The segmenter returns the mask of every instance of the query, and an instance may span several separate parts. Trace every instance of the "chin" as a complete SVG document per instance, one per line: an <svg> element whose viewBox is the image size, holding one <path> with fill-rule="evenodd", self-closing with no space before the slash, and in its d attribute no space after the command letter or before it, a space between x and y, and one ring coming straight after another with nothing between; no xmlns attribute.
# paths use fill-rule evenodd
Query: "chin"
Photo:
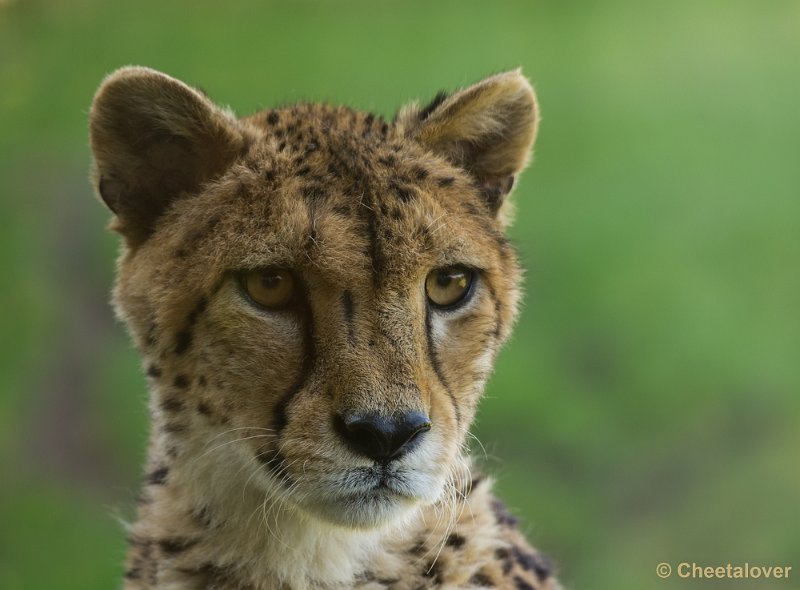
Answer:
<svg viewBox="0 0 800 590"><path fill-rule="evenodd" d="M303 508L318 519L334 525L357 529L374 529L400 519L420 503L418 499L397 494L388 490L381 489L361 494L356 494L334 498L329 500L304 503Z"/></svg>
<svg viewBox="0 0 800 590"><path fill-rule="evenodd" d="M303 502L301 508L316 518L334 525L357 529L375 529L401 520L417 507L435 502L441 494L442 486L440 482L429 481L429 478L422 478L427 485L421 490L416 489L405 482L390 480L387 484L357 491L334 488L329 492Z"/></svg>

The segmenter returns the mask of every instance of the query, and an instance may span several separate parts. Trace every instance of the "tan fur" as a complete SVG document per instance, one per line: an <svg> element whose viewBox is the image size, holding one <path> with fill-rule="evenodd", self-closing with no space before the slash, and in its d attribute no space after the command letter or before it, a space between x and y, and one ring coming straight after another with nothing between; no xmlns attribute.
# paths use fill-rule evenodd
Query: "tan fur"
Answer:
<svg viewBox="0 0 800 590"><path fill-rule="evenodd" d="M237 119L182 82L138 66L119 70L104 80L93 102L90 125L97 191L117 216L113 227L125 237L113 300L144 359L150 384L152 425L147 471L136 522L132 525L125 588L303 589L308 588L557 588L549 566L517 533L513 520L491 494L489 480L471 475L464 442L496 353L511 329L519 297L520 268L504 235L506 195L529 157L539 115L531 87L518 70L494 76L425 108L405 107L392 124L366 113L318 104L297 105ZM390 415L414 410L427 413L433 426L413 451L382 466L348 449L333 426L335 414L372 411ZM290 269L303 289L296 307L276 312L258 308L244 296L237 277L244 271L266 268ZM444 312L426 303L425 278L432 270L455 265L477 269L471 298L460 308Z"/></svg>

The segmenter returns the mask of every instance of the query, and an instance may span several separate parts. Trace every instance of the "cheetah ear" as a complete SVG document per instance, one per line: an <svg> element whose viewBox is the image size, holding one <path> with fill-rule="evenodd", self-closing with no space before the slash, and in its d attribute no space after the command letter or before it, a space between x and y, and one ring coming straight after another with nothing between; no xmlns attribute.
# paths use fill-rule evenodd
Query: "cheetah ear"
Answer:
<svg viewBox="0 0 800 590"><path fill-rule="evenodd" d="M117 217L114 227L134 247L145 241L153 231L157 220L175 199L194 192L205 182L223 173L243 149L244 141L235 119L215 105L198 91L173 78L151 69L140 67L125 67L114 72L103 81L94 98L90 114L90 141L94 158L93 179L100 197Z"/></svg>
<svg viewBox="0 0 800 590"><path fill-rule="evenodd" d="M406 136L414 139L468 171L481 189L492 211L496 213L513 186L515 178L527 164L538 126L539 112L534 92L528 81L518 69L490 77L474 85L450 95L441 92L427 107L420 108L416 103L406 106L398 114L397 125Z"/></svg>

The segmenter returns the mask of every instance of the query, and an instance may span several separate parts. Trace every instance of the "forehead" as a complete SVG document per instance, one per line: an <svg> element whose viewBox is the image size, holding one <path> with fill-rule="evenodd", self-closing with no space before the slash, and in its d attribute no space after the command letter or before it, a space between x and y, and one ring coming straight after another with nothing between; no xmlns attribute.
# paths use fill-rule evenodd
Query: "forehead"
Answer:
<svg viewBox="0 0 800 590"><path fill-rule="evenodd" d="M358 281L369 275L375 283L385 278L449 264L466 264L481 268L489 265L500 232L467 174L417 145L401 138L390 124L371 114L317 105L302 105L278 111L266 111L247 120L258 132L244 163L236 166L205 197L204 216L216 215L225 234L238 234L233 247L227 243L226 263L234 268L276 265L306 267L336 282Z"/></svg>

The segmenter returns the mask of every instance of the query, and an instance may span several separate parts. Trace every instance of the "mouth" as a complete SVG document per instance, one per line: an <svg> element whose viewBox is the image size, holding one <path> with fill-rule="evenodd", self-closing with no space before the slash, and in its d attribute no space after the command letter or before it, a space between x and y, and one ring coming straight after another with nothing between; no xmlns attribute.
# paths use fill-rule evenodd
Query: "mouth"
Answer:
<svg viewBox="0 0 800 590"><path fill-rule="evenodd" d="M339 484L340 490L344 496L352 496L376 494L382 494L388 496L393 494L409 498L416 496L410 481L412 474L408 469L403 469L390 464L377 464L371 467L355 468L347 471Z"/></svg>
<svg viewBox="0 0 800 590"><path fill-rule="evenodd" d="M318 488L313 500L304 504L309 511L327 521L354 528L372 528L395 519L423 500L419 492L413 484L414 472L391 465L376 464L370 467L362 467L352 468L340 473L333 481L327 481L324 489Z"/></svg>

